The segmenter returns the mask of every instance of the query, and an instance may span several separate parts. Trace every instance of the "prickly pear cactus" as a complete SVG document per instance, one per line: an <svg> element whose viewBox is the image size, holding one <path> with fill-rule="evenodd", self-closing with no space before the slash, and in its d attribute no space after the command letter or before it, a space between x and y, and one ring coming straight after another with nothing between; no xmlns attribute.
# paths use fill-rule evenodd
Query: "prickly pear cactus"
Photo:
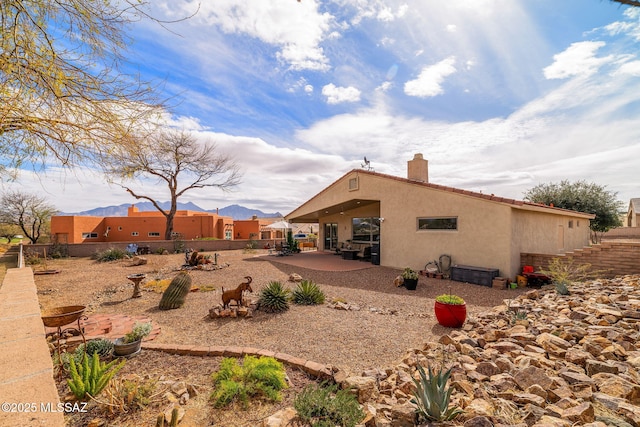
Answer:
<svg viewBox="0 0 640 427"><path fill-rule="evenodd" d="M191 276L186 272L181 272L173 279L163 294L159 306L160 310L166 310L179 308L184 304L186 296L190 290L192 282Z"/></svg>

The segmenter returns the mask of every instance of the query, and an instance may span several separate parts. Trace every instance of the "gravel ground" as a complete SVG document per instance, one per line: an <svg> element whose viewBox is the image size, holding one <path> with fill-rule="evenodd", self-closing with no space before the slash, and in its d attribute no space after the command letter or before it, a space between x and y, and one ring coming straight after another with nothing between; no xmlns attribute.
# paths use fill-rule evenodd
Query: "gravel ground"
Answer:
<svg viewBox="0 0 640 427"><path fill-rule="evenodd" d="M131 315L147 315L163 329L156 342L205 345L235 345L263 348L339 367L355 373L367 368L392 366L409 348L417 347L446 333L448 329L438 325L433 312L433 299L439 294L451 292L461 296L466 300L469 314L483 311L519 294L523 290L507 290L421 277L416 292L394 287L393 280L400 270L377 266L355 271L337 272L311 270L279 263L277 259L260 250L252 254L246 254L241 251L220 252L219 263L228 263L229 267L212 271L192 271L193 284L215 286L214 292L190 292L182 309L162 311L157 308L162 294L147 291L142 298L130 299L133 287L125 276L136 273L146 273L148 279L172 278L184 260L184 255L148 255L148 265L129 267L130 261L100 263L84 258L48 261L45 269L58 269L61 273L35 276L42 309L77 304L88 306L87 313L115 313ZM208 315L209 309L221 302L221 287L227 289L235 287L248 275L253 277L253 299L257 299L260 288L275 279L287 283L289 275L294 272L317 283L325 293L330 303L335 297L358 306L359 310L337 310L326 304L322 306L293 306L286 312L278 315L256 311L253 318L211 319ZM44 266L35 266L33 270L44 269ZM293 289L294 284L290 282L286 285Z"/></svg>

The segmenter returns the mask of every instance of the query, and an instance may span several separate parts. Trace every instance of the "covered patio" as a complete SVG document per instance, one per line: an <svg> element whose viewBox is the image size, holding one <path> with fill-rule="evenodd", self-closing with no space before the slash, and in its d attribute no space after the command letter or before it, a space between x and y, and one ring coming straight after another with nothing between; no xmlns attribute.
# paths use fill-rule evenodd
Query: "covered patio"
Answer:
<svg viewBox="0 0 640 427"><path fill-rule="evenodd" d="M340 272L360 270L377 267L368 262L353 260L344 260L341 256L337 256L330 252L316 251L307 251L291 256L281 257L269 256L268 260L273 262L311 270L324 271L331 271Z"/></svg>

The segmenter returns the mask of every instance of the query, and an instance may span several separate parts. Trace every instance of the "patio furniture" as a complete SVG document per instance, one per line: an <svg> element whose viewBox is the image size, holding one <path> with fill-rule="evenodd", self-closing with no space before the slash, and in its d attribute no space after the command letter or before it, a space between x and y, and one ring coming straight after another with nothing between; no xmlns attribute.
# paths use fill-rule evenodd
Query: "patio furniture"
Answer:
<svg viewBox="0 0 640 427"><path fill-rule="evenodd" d="M342 249L342 255L343 259L348 260L356 260L359 249Z"/></svg>
<svg viewBox="0 0 640 427"><path fill-rule="evenodd" d="M361 252L357 255L361 262L362 261L368 261L370 262L372 258L372 247L367 245L362 248Z"/></svg>

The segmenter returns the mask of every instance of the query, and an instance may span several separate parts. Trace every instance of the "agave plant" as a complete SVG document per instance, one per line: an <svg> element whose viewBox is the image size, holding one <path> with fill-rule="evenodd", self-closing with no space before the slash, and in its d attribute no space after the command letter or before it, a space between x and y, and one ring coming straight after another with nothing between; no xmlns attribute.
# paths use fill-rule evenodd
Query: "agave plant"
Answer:
<svg viewBox="0 0 640 427"><path fill-rule="evenodd" d="M261 290L258 302L260 309L269 312L282 312L288 310L290 297L290 290L284 287L280 281L271 281Z"/></svg>
<svg viewBox="0 0 640 427"><path fill-rule="evenodd" d="M451 373L451 369L444 372L440 369L434 373L429 365L428 370L428 378L422 366L416 365L420 376L419 380L413 379L416 386L416 389L410 402L416 406L416 413L419 423L423 420L436 422L449 421L453 419L464 411L456 406L449 407L452 389L446 385Z"/></svg>
<svg viewBox="0 0 640 427"><path fill-rule="evenodd" d="M325 300L325 296L321 289L312 281L308 280L302 280L292 292L292 299L295 304L304 305L314 305L323 304Z"/></svg>

